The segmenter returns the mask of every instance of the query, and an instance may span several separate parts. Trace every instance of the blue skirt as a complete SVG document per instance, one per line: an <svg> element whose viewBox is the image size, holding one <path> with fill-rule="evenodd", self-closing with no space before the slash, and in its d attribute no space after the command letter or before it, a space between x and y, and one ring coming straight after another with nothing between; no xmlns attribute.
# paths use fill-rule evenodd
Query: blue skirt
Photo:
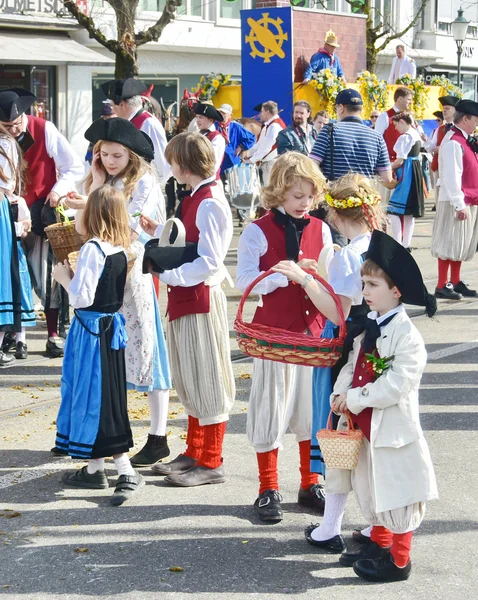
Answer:
<svg viewBox="0 0 478 600"><path fill-rule="evenodd" d="M18 259L18 253L12 216L8 199L5 194L0 201L0 331L20 332L21 328L21 290Z"/></svg>
<svg viewBox="0 0 478 600"><path fill-rule="evenodd" d="M17 241L19 264L19 269L21 288L21 303L22 313L21 318L22 326L26 327L29 326L35 326L36 320L33 304L32 284L31 281L26 258L20 241Z"/></svg>
<svg viewBox="0 0 478 600"><path fill-rule="evenodd" d="M125 321L123 315L119 313L109 314L83 310L76 310L66 341L61 384L61 403L57 419L56 446L67 451L70 457L84 459L106 457L127 452L133 445L132 435L127 410L126 380L124 350L126 343Z"/></svg>
<svg viewBox="0 0 478 600"><path fill-rule="evenodd" d="M424 199L423 176L420 156L411 157L409 156L397 171L397 175L399 182L393 191L386 211L390 214L399 215L410 215L416 217L422 217L424 213Z"/></svg>

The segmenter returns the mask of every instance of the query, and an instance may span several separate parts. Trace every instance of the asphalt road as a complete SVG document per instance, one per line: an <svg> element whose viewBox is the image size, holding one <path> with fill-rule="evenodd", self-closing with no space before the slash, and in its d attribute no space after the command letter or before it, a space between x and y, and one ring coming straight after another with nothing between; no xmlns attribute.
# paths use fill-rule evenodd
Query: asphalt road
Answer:
<svg viewBox="0 0 478 600"><path fill-rule="evenodd" d="M238 392L225 443L224 458L228 478L226 484L199 488L171 488L145 470L147 484L130 503L116 509L107 502L113 490L64 490L59 483L62 470L82 465L68 459L55 459L48 452L54 441L56 412L59 404L60 359L50 360L43 355L46 332L41 323L28 337L30 358L0 372L0 595L13 600L81 600L97 597L116 600L261 598L268 599L296 598L409 600L458 598L476 600L478 579L477 533L478 485L476 458L478 447L478 299L453 303L440 301L440 312L432 321L412 310L413 319L425 338L429 359L421 390L421 417L438 477L440 500L429 504L425 521L413 540L413 573L409 582L384 585L367 584L356 577L352 570L338 566L336 555L322 554L305 542L302 531L307 524L321 520L296 505L299 482L297 445L288 433L279 460L285 518L280 525L264 525L255 519L252 507L258 489L255 456L244 435L252 364L247 360L236 360L234 367ZM417 223L414 251L430 288L434 288L436 264L429 254L432 213ZM148 432L147 398L137 393L130 395L130 411L136 444L140 448ZM169 423L172 457L184 448L185 415L173 391ZM349 499L343 531L348 538L355 527L365 525L353 497ZM478 288L477 258L464 266L464 280ZM231 328L240 295L236 290L228 289ZM236 237L228 261L234 276ZM115 483L112 462L106 464L112 487ZM233 358L241 358L233 338ZM252 302L247 304L247 315L253 310Z"/></svg>

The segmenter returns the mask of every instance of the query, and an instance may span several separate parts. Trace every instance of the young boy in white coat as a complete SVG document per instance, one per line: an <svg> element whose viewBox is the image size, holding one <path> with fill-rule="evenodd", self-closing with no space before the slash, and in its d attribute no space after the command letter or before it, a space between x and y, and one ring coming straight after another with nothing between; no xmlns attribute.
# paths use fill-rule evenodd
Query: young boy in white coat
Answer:
<svg viewBox="0 0 478 600"><path fill-rule="evenodd" d="M364 516L373 527L370 541L357 553L343 553L339 562L353 567L356 574L369 581L384 582L406 580L411 572L410 550L413 532L420 524L423 518L427 501L438 497L434 472L428 448L419 421L418 389L426 363L426 351L422 337L405 312L402 302L425 307L430 318L436 311L436 300L426 291L419 268L409 252L389 236L379 231L374 231L365 262L362 267L363 295L371 310L365 332L355 339L354 349L336 381L331 399L332 409L338 413L350 412L355 423L364 434L358 465L349 478Z"/></svg>

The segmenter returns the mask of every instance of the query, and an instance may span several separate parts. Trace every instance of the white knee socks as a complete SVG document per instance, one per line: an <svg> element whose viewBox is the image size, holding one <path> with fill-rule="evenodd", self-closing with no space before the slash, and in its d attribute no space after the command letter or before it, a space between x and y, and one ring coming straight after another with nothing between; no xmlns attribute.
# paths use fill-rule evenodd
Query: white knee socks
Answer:
<svg viewBox="0 0 478 600"><path fill-rule="evenodd" d="M18 332L15 334L16 338L16 342L22 342L24 345L26 341L26 328L22 326L21 331L22 332Z"/></svg>
<svg viewBox="0 0 478 600"><path fill-rule="evenodd" d="M347 493L341 494L336 494L326 493L324 517L321 524L312 532L311 537L316 541L324 541L332 538L341 533L341 527L348 495Z"/></svg>
<svg viewBox="0 0 478 600"><path fill-rule="evenodd" d="M390 221L392 233L392 237L406 248L409 248L411 244L415 222L415 218L411 215L405 215L401 217L396 215L390 215ZM403 220L403 227L402 224L402 218Z"/></svg>
<svg viewBox="0 0 478 600"><path fill-rule="evenodd" d="M6 332L0 332L0 347L1 349L1 345L2 345L5 333Z"/></svg>
<svg viewBox="0 0 478 600"><path fill-rule="evenodd" d="M105 459L103 458L99 458L97 459L91 459L88 461L87 470L88 474L93 474L97 472L97 471L101 471L104 470L104 465Z"/></svg>
<svg viewBox="0 0 478 600"><path fill-rule="evenodd" d="M166 430L168 413L169 399L169 390L154 390L148 393L148 400L150 411L150 416L151 420L150 431L150 435L165 436L166 434Z"/></svg>
<svg viewBox="0 0 478 600"><path fill-rule="evenodd" d="M114 458L115 465L119 476L124 475L135 475L135 471L130 462L130 460L127 454L124 453Z"/></svg>

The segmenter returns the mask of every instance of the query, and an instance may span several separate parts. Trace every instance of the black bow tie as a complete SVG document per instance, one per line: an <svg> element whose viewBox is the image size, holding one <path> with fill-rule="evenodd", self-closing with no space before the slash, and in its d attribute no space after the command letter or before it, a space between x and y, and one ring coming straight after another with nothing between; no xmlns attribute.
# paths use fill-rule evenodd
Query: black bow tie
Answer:
<svg viewBox="0 0 478 600"><path fill-rule="evenodd" d="M297 262L299 257L301 237L304 229L310 223L310 219L303 218L299 219L294 218L287 214L273 208L272 211L274 215L274 220L280 225L285 226L286 246L287 259Z"/></svg>
<svg viewBox="0 0 478 600"><path fill-rule="evenodd" d="M453 123L445 123L445 128L447 133L453 126Z"/></svg>
<svg viewBox="0 0 478 600"><path fill-rule="evenodd" d="M378 324L377 320L373 319L367 318L365 325L365 335L362 341L362 347L364 351L369 353L376 347L376 343L381 334L381 328L385 326L390 323L397 313L395 313L379 324Z"/></svg>
<svg viewBox="0 0 478 600"><path fill-rule="evenodd" d="M468 136L467 141L468 144L472 149L475 154L478 154L478 139L474 136L470 136L472 135Z"/></svg>

